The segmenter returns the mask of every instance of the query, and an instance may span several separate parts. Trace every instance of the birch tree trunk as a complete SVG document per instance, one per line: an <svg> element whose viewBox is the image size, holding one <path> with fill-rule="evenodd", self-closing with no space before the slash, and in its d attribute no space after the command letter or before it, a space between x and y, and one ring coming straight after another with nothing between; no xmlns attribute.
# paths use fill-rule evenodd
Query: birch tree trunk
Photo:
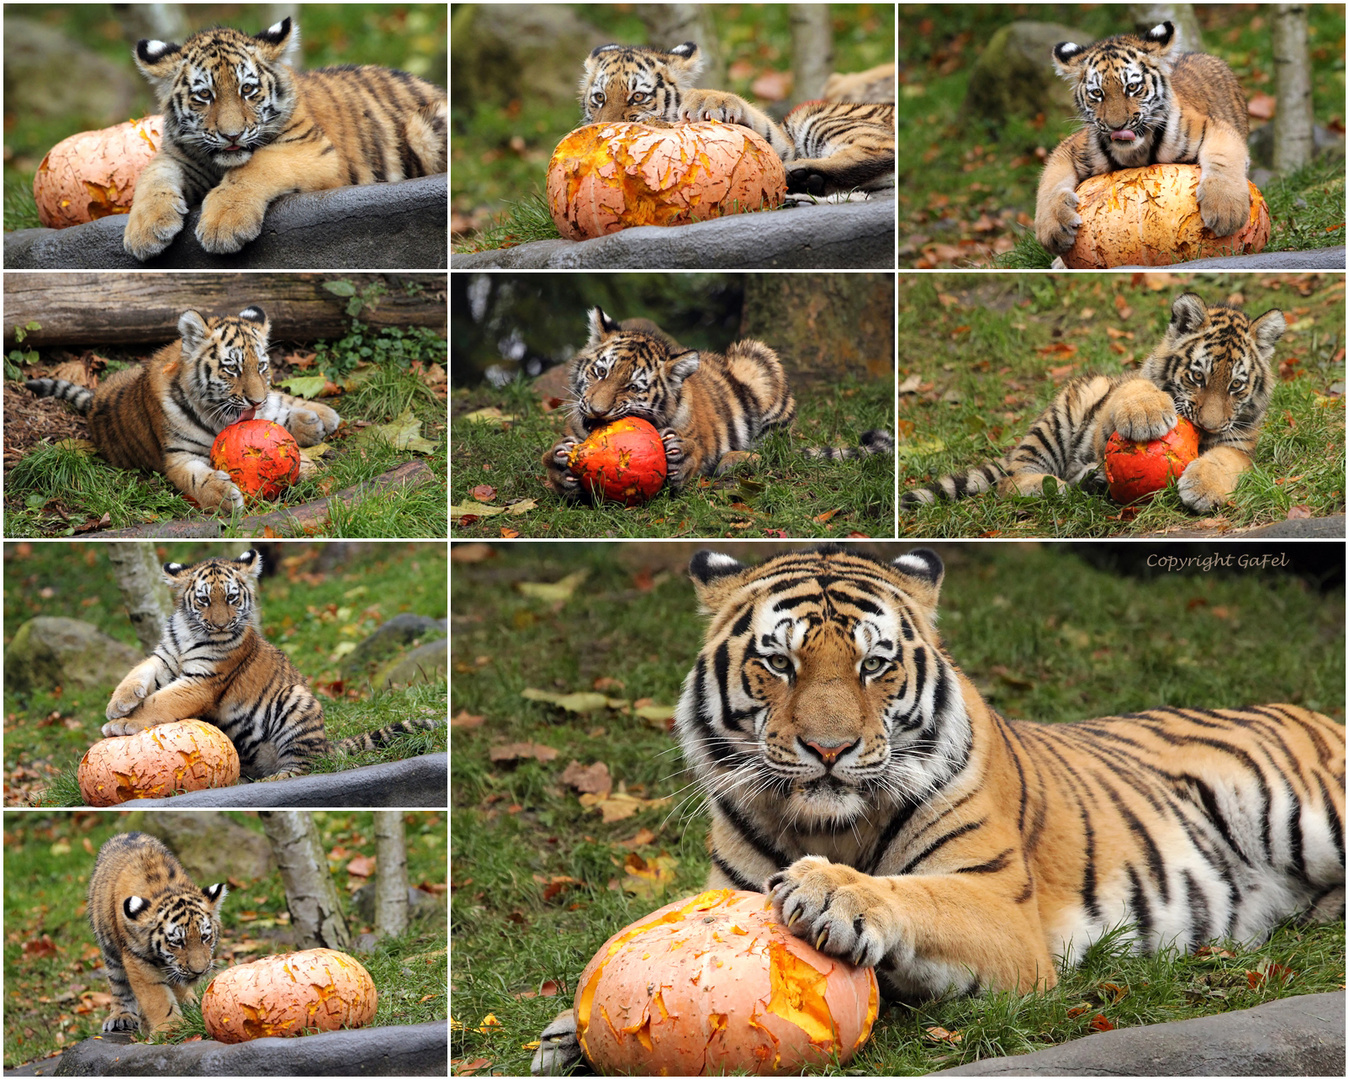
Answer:
<svg viewBox="0 0 1349 1080"><path fill-rule="evenodd" d="M379 937L396 936L404 932L408 924L408 883L404 824L401 811L375 812L376 873L375 878L375 932Z"/></svg>
<svg viewBox="0 0 1349 1080"><path fill-rule="evenodd" d="M1141 34L1169 19L1175 27L1176 38L1171 51L1173 56L1182 51L1194 52L1203 51L1202 36L1193 4L1138 3L1129 5L1128 10L1135 30ZM1123 25L1118 32L1124 32L1129 28Z"/></svg>
<svg viewBox="0 0 1349 1080"><path fill-rule="evenodd" d="M793 43L794 79L791 100L793 104L820 97L826 80L833 71L833 48L829 4L796 4L789 8Z"/></svg>
<svg viewBox="0 0 1349 1080"><path fill-rule="evenodd" d="M646 26L649 45L664 51L690 40L696 44L703 59L703 71L694 84L699 88L724 89L726 84L725 64L714 25L707 4L638 4L634 10Z"/></svg>
<svg viewBox="0 0 1349 1080"><path fill-rule="evenodd" d="M172 611L171 593L161 574L153 542L121 542L107 544L108 557L131 622L144 651L150 654L158 643Z"/></svg>
<svg viewBox="0 0 1349 1080"><path fill-rule="evenodd" d="M1274 133L1273 166L1276 173L1287 175L1311 161L1314 153L1314 123L1311 80L1311 66L1307 40L1307 8L1303 5L1275 4L1272 37L1276 83L1277 107L1273 120Z"/></svg>
<svg viewBox="0 0 1349 1080"><path fill-rule="evenodd" d="M303 811L260 811L259 816L272 847L282 878L298 950L320 947L346 949L350 947L351 937L340 907L336 886L328 870L326 856L310 813Z"/></svg>

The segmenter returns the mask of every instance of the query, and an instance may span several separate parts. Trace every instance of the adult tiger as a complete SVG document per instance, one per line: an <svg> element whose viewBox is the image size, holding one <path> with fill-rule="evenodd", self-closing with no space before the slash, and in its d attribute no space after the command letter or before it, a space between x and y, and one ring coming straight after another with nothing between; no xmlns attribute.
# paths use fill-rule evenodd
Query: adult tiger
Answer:
<svg viewBox="0 0 1349 1080"><path fill-rule="evenodd" d="M944 566L933 551L915 550L888 563L829 547L784 554L751 569L720 553L700 552L690 567L701 606L710 618L705 644L685 681L674 724L684 755L710 806L710 888L767 889L782 921L826 952L874 968L887 997L914 1002L957 991L1046 989L1056 983L1055 957L1075 965L1089 945L1117 925L1140 952L1173 944L1189 950L1217 937L1255 943L1290 915L1325 921L1344 915L1344 727L1292 704L1216 710L1172 708L1069 724L1010 721L997 714L948 656L934 627ZM564 1013L546 1032L536 1066L551 1071L576 1055Z"/></svg>

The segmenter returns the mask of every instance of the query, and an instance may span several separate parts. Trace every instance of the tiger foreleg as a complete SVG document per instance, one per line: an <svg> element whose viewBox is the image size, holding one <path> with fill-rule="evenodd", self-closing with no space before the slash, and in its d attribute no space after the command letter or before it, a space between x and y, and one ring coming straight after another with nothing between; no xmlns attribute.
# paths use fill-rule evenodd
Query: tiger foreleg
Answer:
<svg viewBox="0 0 1349 1080"><path fill-rule="evenodd" d="M144 261L164 251L182 228L189 207L186 180L181 164L168 153L161 151L153 157L136 183L132 205L124 231L124 249L138 260Z"/></svg>
<svg viewBox="0 0 1349 1080"><path fill-rule="evenodd" d="M1253 464L1248 454L1238 448L1221 446L1210 449L1188 465L1177 483L1178 490L1182 503L1189 509L1196 512L1208 512L1225 502L1235 489L1240 477Z"/></svg>
<svg viewBox="0 0 1349 1080"><path fill-rule="evenodd" d="M340 416L330 407L318 402L272 391L256 413L257 418L269 420L286 428L301 446L316 446L340 426Z"/></svg>
<svg viewBox="0 0 1349 1080"><path fill-rule="evenodd" d="M543 457L542 462L547 472L544 484L552 491L567 498L578 499L584 494L581 488L579 476L570 469L570 459L573 450L580 440L576 437L570 435L557 442Z"/></svg>
<svg viewBox="0 0 1349 1080"><path fill-rule="evenodd" d="M1037 189L1035 221L1036 238L1042 246L1055 255L1062 255L1073 246L1081 218L1077 211L1078 205L1077 186L1090 172L1083 172L1078 165L1078 156L1087 152L1085 132L1078 132L1064 141L1049 155Z"/></svg>
<svg viewBox="0 0 1349 1080"><path fill-rule="evenodd" d="M539 1038L540 1044L533 1057L531 1064L531 1074L535 1076L556 1076L579 1072L589 1072L578 1038L574 1010L568 1009L561 1013L545 1027Z"/></svg>
<svg viewBox="0 0 1349 1080"><path fill-rule="evenodd" d="M101 727L104 737L132 735L151 727L186 719L197 718L213 710L217 703L218 692L211 682L201 679L180 679L172 682L151 694L131 714L110 721Z"/></svg>
<svg viewBox="0 0 1349 1080"><path fill-rule="evenodd" d="M127 982L139 1008L141 1029L150 1034L175 1028L183 1021L179 999L164 979L163 971L131 954L124 952L122 958Z"/></svg>
<svg viewBox="0 0 1349 1080"><path fill-rule="evenodd" d="M679 491L689 480L698 476L703 472L705 466L711 468L704 450L696 441L684 439L674 428L663 428L660 432L665 449L667 466L666 485L673 492Z"/></svg>
<svg viewBox="0 0 1349 1080"><path fill-rule="evenodd" d="M166 476L179 491L195 500L204 511L222 508L227 511L242 509L244 505L243 496L226 471L214 469L208 461L187 452L173 452L165 455L164 470Z"/></svg>
<svg viewBox="0 0 1349 1080"><path fill-rule="evenodd" d="M117 720L129 714L141 705L144 701L161 683L169 680L172 676L166 665L156 656L151 656L138 664L123 678L114 691L105 712L106 719L110 721Z"/></svg>
<svg viewBox="0 0 1349 1080"><path fill-rule="evenodd" d="M1116 430L1126 440L1144 442L1161 438L1175 428L1178 419L1174 403L1169 394L1148 380L1140 377L1129 379L1119 384L1111 391L1105 404L1106 414L1100 429L1101 449L1103 453L1105 440Z"/></svg>
<svg viewBox="0 0 1349 1080"><path fill-rule="evenodd" d="M1218 120L1209 118L1198 154L1201 173L1196 195L1204 225L1218 236L1230 236L1249 222L1250 198L1247 172L1249 161L1246 143L1234 129Z"/></svg>
<svg viewBox="0 0 1349 1080"><path fill-rule="evenodd" d="M683 93L676 118L681 121L718 121L748 127L767 141L778 156L783 159L793 151L793 143L785 130L761 110L734 94L713 90L693 89Z"/></svg>

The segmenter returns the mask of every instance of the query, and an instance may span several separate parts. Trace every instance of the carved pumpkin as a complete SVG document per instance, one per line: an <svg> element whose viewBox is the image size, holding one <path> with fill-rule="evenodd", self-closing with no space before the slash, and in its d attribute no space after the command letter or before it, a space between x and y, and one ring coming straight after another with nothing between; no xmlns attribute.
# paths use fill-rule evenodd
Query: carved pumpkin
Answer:
<svg viewBox="0 0 1349 1080"><path fill-rule="evenodd" d="M274 422L257 419L245 419L229 425L218 434L212 445L211 460L213 467L228 472L236 485L245 494L273 498L298 478L301 460L298 444L289 431Z"/></svg>
<svg viewBox="0 0 1349 1080"><path fill-rule="evenodd" d="M1160 164L1136 169L1128 169L1089 178L1077 186L1078 212L1082 219L1073 247L1062 256L1066 266L1078 269L1107 268L1126 265L1161 266L1201 258L1262 252L1271 232L1269 210L1259 190L1248 181L1251 203L1249 222L1230 237L1218 237L1203 225L1196 194L1200 179L1199 165Z"/></svg>
<svg viewBox="0 0 1349 1080"><path fill-rule="evenodd" d="M636 417L628 417L616 421L591 433L584 441L573 448L568 465L581 479L582 485L597 501L605 499L633 506L647 502L658 492L666 479L667 465L664 445L658 430L647 421Z"/></svg>
<svg viewBox="0 0 1349 1080"><path fill-rule="evenodd" d="M176 793L231 786L239 782L240 762L235 746L220 728L201 720L187 719L155 726L131 736L113 737L98 741L87 750L78 767L77 776L82 797L87 805L98 807L116 805L131 799L168 797Z"/></svg>
<svg viewBox="0 0 1349 1080"><path fill-rule="evenodd" d="M294 1036L306 1031L331 1031L364 1026L375 1016L378 1000L377 989L365 968L351 956L337 950L320 948L270 957L221 970L208 987L201 1000L202 1018L213 1039L228 1044L264 1037Z"/></svg>
<svg viewBox="0 0 1349 1080"><path fill-rule="evenodd" d="M1160 439L1146 442L1127 441L1117 432L1113 433L1107 442L1104 459L1104 468L1111 496L1118 503L1127 504L1146 499L1167 486L1172 477L1179 478L1186 467L1198 457L1199 438L1197 430L1186 418L1180 417L1175 428Z"/></svg>
<svg viewBox="0 0 1349 1080"><path fill-rule="evenodd" d="M879 1010L879 988L872 968L856 968L820 953L777 921L765 894L728 890L713 890L667 905L610 938L582 973L575 1000L578 1038L588 1059L601 1074L694 1075L740 1072L762 1075L794 1073L835 1060L844 1065L868 1037Z"/></svg>
<svg viewBox="0 0 1349 1080"><path fill-rule="evenodd" d="M41 223L47 228L65 228L112 215L129 213L136 181L162 142L162 116L154 115L99 130L78 133L60 142L45 155L34 176L33 191Z"/></svg>
<svg viewBox="0 0 1349 1080"><path fill-rule="evenodd" d="M548 168L547 194L550 213L563 237L581 241L638 225L677 225L781 206L786 192L785 169L769 144L747 127L708 120L671 126L655 126L639 123L602 123L586 125L568 134L555 150Z"/></svg>

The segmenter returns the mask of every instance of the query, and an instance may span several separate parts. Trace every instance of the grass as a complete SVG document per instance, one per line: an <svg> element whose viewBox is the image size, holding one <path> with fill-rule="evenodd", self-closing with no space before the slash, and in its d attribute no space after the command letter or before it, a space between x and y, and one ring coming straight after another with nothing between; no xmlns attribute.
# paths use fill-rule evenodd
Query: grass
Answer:
<svg viewBox="0 0 1349 1080"><path fill-rule="evenodd" d="M1027 17L1080 29L1082 42L1123 32L1119 10L1110 6L969 4L940 7L901 4L899 166L900 264L924 268L983 266L1016 269L1049 267L1052 257L1033 240L1035 194L1045 156L1078 126L1072 114L972 116L965 105L972 69L984 44L1006 23ZM1301 250L1343 243L1344 161L1331 157L1265 189L1274 225L1267 250ZM1272 43L1268 16L1237 7L1203 6L1196 9L1204 35L1204 50L1219 56L1233 69L1247 97L1274 93ZM1313 109L1318 125L1342 128L1344 121L1343 11L1336 7L1309 7L1309 45L1314 72ZM1045 73L1053 79L1051 61L1045 56Z"/></svg>
<svg viewBox="0 0 1349 1080"><path fill-rule="evenodd" d="M527 384L518 381L503 388L456 391L453 398L451 502L457 507L474 501L473 490L485 484L496 489L491 505L508 508L506 513L455 522L455 539L509 536L502 529L527 537L644 536L799 536L892 535L893 523L893 458L881 454L858 460L818 461L805 458L800 452L809 447L854 445L864 430L890 427L892 388L888 382L843 381L828 394L801 395L794 430L769 434L758 444L758 460L739 465L728 477L702 479L675 495L664 490L642 508L571 504L543 488L542 454L564 435L562 410L546 412ZM476 422L465 417L487 406L499 408L511 421ZM527 507L523 513L509 512L516 506Z"/></svg>
<svg viewBox="0 0 1349 1080"><path fill-rule="evenodd" d="M410 612L437 618L445 616L446 564L443 545L396 542L372 545L351 554L335 570L322 566L323 544L289 546L279 574L264 579L259 587L263 635L288 654L323 702L328 735L334 741L413 716L444 715L447 688L440 681L402 691L376 691L362 673L350 673L342 663L347 652L395 614ZM5 803L18 806L39 798L46 805L80 805L74 769L87 747L99 738L105 707L116 682L88 689L66 687L17 693L13 679L5 680ZM21 624L38 615L80 618L127 645L137 644L101 543L6 544L4 587L4 641L10 643ZM317 763L314 772L326 772L444 749L445 731L407 735L381 751ZM159 559L191 563L210 556L237 555L242 545L198 542L157 546Z"/></svg>
<svg viewBox="0 0 1349 1080"><path fill-rule="evenodd" d="M707 870L704 814L665 727L613 708L577 715L520 695L528 687L566 693L600 687L610 697L672 706L701 641L702 624L681 569L691 545L511 544L485 561L458 563L451 582L454 742L451 758L453 991L452 1060L488 1059L491 1072L524 1075L538 1034L557 1011L570 1005L579 972L608 936L660 905L701 889ZM1236 570L1130 579L1093 568L1072 545L943 545L948 568L941 626L951 653L994 705L1007 716L1057 722L1169 704L1215 707L1286 699L1343 719L1345 662L1342 586L1322 593L1298 578ZM1245 1007L1288 994L1335 989L1343 984L1343 923L1314 928L1282 927L1262 949L1196 957L1128 958L1105 944L1051 993L939 1002L913 1013L892 1006L851 1070L868 1076L928 1072L963 1060L1042 1047L1087 1034L1097 1013L1118 1027ZM656 803L623 820L605 823L560 778L571 761L606 764L616 787ZM491 747L521 741L557 750L552 760L492 761ZM555 582L582 569L588 574L567 599L533 598L523 584ZM928 1037L930 1026L961 1034L958 1045ZM735 553L753 559L767 555L763 545L745 545ZM1268 959L1292 973L1287 979L1263 966ZM893 557L903 546L872 545ZM1175 545L1153 545L1146 551L1176 552ZM663 888L650 878L662 866Z"/></svg>
<svg viewBox="0 0 1349 1080"><path fill-rule="evenodd" d="M85 911L88 882L98 848L112 835L137 828L138 815L121 811L101 813L5 813L4 873L11 881L24 881L24 889L8 889L5 899L5 1064L6 1068L47 1056L98 1033L108 1010L94 998L108 990ZM376 984L380 1004L370 1026L419 1023L447 1017L444 907L431 906L430 913L416 916L406 934L381 940L371 952L356 954ZM289 912L278 872L264 878L248 881L232 875L222 914L223 936L216 953L216 970L290 949ZM349 894L365 880L347 872L351 855L374 855L373 812L316 812L314 816L353 937L370 929L356 913ZM409 884L445 889L447 825L443 812L409 812L405 815ZM183 1026L163 1041L179 1042L206 1034L199 1008L189 1008ZM236 823L259 833L263 829L255 815L227 812Z"/></svg>
<svg viewBox="0 0 1349 1080"><path fill-rule="evenodd" d="M1062 275L933 276L899 282L900 379L917 377L917 392L900 394L899 445L900 491L995 458L1023 435L1068 379L1087 373L1118 373L1134 369L1160 341L1174 297L1189 289L1211 303L1235 297L1252 317L1279 306L1290 323L1274 354L1280 375L1251 469L1225 506L1202 522L1213 528L1256 526L1287 518L1295 506L1319 517L1344 512L1344 286L1340 276L1179 275L1161 273L1130 278ZM900 512L902 534L920 537L967 536L1126 536L1194 526L1200 519L1185 509L1171 489L1140 509L1119 507L1106 497L1074 489L1055 499L999 498L989 495Z"/></svg>

